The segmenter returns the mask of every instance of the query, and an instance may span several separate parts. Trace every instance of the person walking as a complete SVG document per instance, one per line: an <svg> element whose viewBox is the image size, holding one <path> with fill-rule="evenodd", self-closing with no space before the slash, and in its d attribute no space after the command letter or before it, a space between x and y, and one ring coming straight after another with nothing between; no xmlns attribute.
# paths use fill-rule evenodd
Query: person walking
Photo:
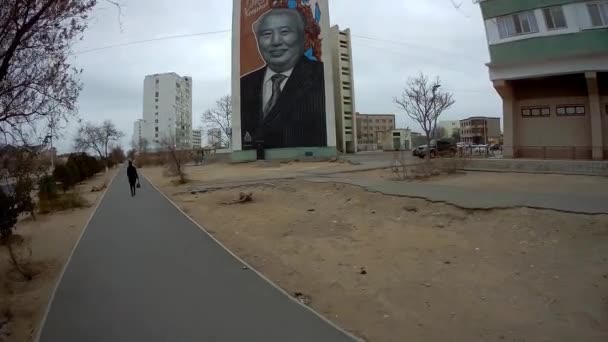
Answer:
<svg viewBox="0 0 608 342"><path fill-rule="evenodd" d="M139 177L135 166L133 166L132 161L128 161L129 166L127 168L127 175L130 186L131 196L135 196L136 192L136 185L139 181Z"/></svg>

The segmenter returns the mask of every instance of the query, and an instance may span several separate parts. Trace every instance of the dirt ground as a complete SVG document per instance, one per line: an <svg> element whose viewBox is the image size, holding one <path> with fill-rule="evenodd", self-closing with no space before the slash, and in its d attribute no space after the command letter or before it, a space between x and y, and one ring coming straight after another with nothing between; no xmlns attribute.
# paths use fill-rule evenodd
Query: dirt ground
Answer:
<svg viewBox="0 0 608 342"><path fill-rule="evenodd" d="M35 222L30 218L22 219L17 225L15 232L29 242L32 254L29 259L32 269L38 273L31 282L25 281L12 267L5 247L0 245L0 311L0 322L2 322L3 311L10 308L12 315L10 322L0 332L9 333L8 337L0 333L0 342L25 342L32 341L48 304L48 301L64 265L97 203L101 196L102 192L90 192L93 186L100 187L107 177L102 173L78 186L77 189L90 205L89 207L44 215L38 215ZM111 170L108 179L112 177L116 170ZM21 254L27 256L27 250Z"/></svg>
<svg viewBox="0 0 608 342"><path fill-rule="evenodd" d="M262 185L203 193L171 195L178 205L228 247L290 293L300 292L311 297L313 308L344 328L369 341L608 341L608 215L596 216L568 214L545 210L521 209L479 211L461 210L446 204L435 204L422 200L382 195L348 185L311 183L303 180L275 180ZM240 191L253 193L254 201L246 204L230 205L221 204L237 198ZM146 174L169 195L178 192L157 174L152 175L146 170ZM435 181L451 182L455 180L439 177Z"/></svg>
<svg viewBox="0 0 608 342"><path fill-rule="evenodd" d="M292 163L280 163L256 163L228 164L218 163L201 166L188 166L186 169L187 178L194 182L220 182L232 180L252 179L285 177L297 173L315 171L321 170L335 172L340 172L347 171L350 167L349 163L314 162ZM157 185L167 186L171 186L171 179L166 177L166 169L162 167L145 167L142 170L146 176L153 180Z"/></svg>

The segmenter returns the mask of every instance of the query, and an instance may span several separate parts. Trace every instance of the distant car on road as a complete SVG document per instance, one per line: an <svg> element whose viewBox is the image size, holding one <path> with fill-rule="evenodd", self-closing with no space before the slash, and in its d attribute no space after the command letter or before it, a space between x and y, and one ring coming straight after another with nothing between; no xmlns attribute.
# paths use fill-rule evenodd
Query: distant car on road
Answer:
<svg viewBox="0 0 608 342"><path fill-rule="evenodd" d="M457 145L453 140L449 139L439 139L435 140L432 140L429 151L431 159L439 156L448 156L452 157L456 155L457 151ZM421 145L414 149L412 153L416 156L423 159L426 155L427 145Z"/></svg>

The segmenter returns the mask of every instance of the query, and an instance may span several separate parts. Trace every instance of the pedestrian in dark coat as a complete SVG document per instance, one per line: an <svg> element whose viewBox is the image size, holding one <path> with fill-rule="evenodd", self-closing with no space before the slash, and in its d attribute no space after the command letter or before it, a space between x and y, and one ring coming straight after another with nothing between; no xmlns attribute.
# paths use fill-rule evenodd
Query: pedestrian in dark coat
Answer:
<svg viewBox="0 0 608 342"><path fill-rule="evenodd" d="M132 198L136 193L136 185L139 181L139 177L136 169L134 165L133 167L132 161L129 161L129 165L127 168L127 175L130 186L131 194Z"/></svg>

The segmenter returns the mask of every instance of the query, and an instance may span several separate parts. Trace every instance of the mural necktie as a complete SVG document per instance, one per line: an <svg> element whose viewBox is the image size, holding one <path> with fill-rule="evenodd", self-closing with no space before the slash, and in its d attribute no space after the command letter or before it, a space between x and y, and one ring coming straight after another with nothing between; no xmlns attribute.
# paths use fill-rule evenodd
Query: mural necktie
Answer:
<svg viewBox="0 0 608 342"><path fill-rule="evenodd" d="M276 74L271 77L272 85L272 93L271 97L267 103L264 108L264 116L268 115L273 108L276 104L280 95L282 82L288 77L282 74Z"/></svg>

